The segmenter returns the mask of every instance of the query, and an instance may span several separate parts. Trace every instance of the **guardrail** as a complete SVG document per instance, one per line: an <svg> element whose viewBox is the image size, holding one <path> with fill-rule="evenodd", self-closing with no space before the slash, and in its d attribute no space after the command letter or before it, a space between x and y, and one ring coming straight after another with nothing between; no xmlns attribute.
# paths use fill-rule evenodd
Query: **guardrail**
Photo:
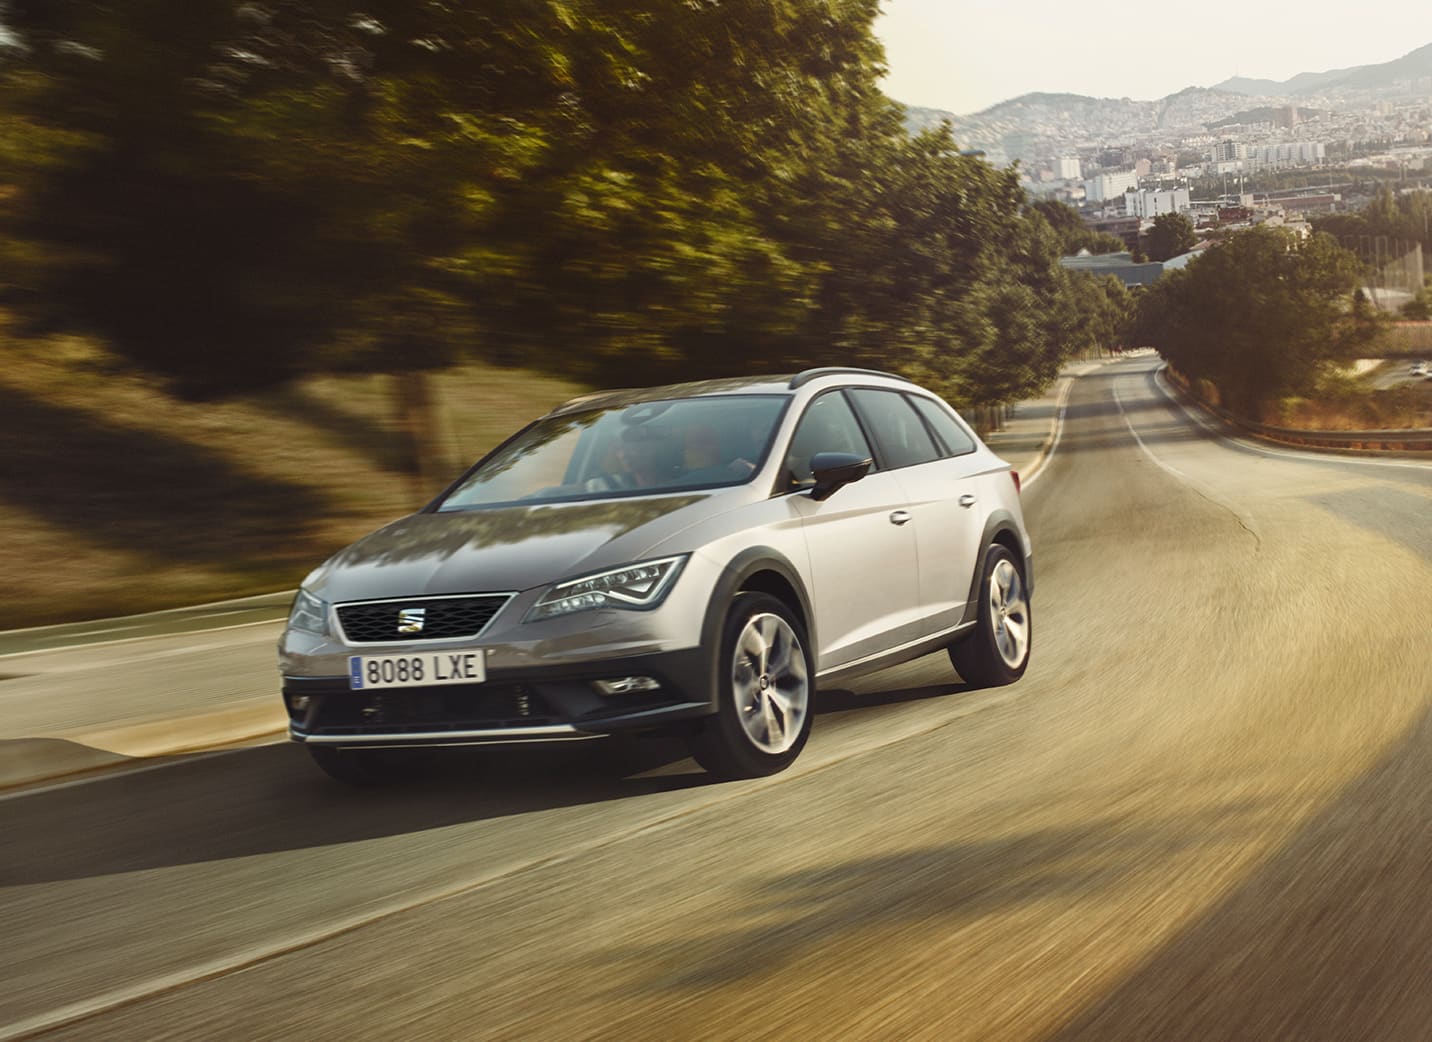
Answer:
<svg viewBox="0 0 1432 1042"><path fill-rule="evenodd" d="M1171 366L1166 366L1165 370L1170 380L1181 392L1200 406L1235 428L1263 440L1287 445L1353 454L1415 453L1432 455L1432 429L1423 428L1394 430L1319 431L1282 428L1245 420L1205 400L1194 391L1188 379Z"/></svg>

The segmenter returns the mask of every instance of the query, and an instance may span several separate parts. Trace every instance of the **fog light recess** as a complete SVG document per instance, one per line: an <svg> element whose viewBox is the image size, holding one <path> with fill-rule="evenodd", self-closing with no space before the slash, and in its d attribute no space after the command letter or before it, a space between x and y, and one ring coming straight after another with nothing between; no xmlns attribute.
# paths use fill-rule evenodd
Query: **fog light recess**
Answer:
<svg viewBox="0 0 1432 1042"><path fill-rule="evenodd" d="M600 693L607 696L612 696L657 690L660 686L659 682L654 678L646 676L630 676L625 677L594 681L592 686Z"/></svg>

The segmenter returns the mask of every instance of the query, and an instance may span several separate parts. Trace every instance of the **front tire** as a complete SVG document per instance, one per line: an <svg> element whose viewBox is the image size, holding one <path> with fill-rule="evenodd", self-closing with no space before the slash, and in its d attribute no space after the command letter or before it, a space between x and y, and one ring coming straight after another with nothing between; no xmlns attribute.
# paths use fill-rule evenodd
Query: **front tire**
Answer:
<svg viewBox="0 0 1432 1042"><path fill-rule="evenodd" d="M349 748L311 745L307 748L315 764L333 778L350 786L368 788L389 785L409 780L418 775L421 769L420 752L414 749Z"/></svg>
<svg viewBox="0 0 1432 1042"><path fill-rule="evenodd" d="M987 554L977 590L978 613L975 631L951 646L948 651L951 662L964 681L973 687L982 688L1007 685L1021 678L1027 668L1032 642L1032 620L1029 596L1020 563L1006 547L994 543Z"/></svg>
<svg viewBox="0 0 1432 1042"><path fill-rule="evenodd" d="M768 594L750 592L737 595L728 613L716 661L717 711L691 740L691 750L698 763L713 775L725 779L753 778L779 773L795 761L809 737L813 713L813 666L803 625L784 603Z"/></svg>

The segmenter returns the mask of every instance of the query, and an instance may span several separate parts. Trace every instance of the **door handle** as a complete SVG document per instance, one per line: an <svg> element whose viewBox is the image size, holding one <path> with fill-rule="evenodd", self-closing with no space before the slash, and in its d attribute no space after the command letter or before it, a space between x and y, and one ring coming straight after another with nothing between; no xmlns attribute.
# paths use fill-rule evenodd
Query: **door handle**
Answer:
<svg viewBox="0 0 1432 1042"><path fill-rule="evenodd" d="M900 526L908 523L911 519L911 515L908 511L902 510L896 510L890 514L889 520L895 525Z"/></svg>
<svg viewBox="0 0 1432 1042"><path fill-rule="evenodd" d="M964 494L959 497L958 502L961 507L968 508L973 506L977 501L976 495L968 494Z"/></svg>

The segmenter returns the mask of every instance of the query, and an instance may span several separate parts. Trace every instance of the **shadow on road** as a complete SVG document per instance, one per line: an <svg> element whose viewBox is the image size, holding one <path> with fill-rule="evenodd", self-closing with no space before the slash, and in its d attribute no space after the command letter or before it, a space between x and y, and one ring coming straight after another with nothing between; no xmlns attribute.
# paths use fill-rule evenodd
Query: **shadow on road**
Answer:
<svg viewBox="0 0 1432 1042"><path fill-rule="evenodd" d="M1067 825L917 847L886 855L835 860L771 878L751 894L746 922L733 925L712 923L677 941L619 947L601 953L602 964L665 968L646 983L657 991L702 991L719 986L779 979L783 971L851 943L852 932L880 938L903 926L946 932L1012 908L1035 906L1067 894L1085 896L1116 890L1145 869L1148 857L1167 857L1206 841L1208 834L1235 835L1254 808L1238 802L1213 807L1198 815L1174 815L1157 826L1134 826L1125 816L1110 814ZM930 972L959 976L956 966L942 965ZM1174 1033L1163 1039L1214 1037ZM1115 1031L1101 1038L1124 1038Z"/></svg>
<svg viewBox="0 0 1432 1042"><path fill-rule="evenodd" d="M561 807L590 804L705 784L709 778L693 765L679 771L687 750L677 741L613 740L554 747L434 750L431 771L412 784L377 790L354 790L324 777L300 746L283 744L255 748L0 802L0 835L5 837L0 886L23 885L144 870L361 841Z"/></svg>
<svg viewBox="0 0 1432 1042"><path fill-rule="evenodd" d="M617 738L564 745L432 750L430 768L419 780L390 788L359 790L345 787L322 774L299 745L269 745L198 760L171 759L164 769L106 777L81 785L0 801L0 836L8 837L0 864L0 886L83 878L359 841L553 809L593 804L711 784L711 778L690 760L684 742L673 738ZM819 716L894 706L971 690L953 682L858 695L843 688L818 693L815 708ZM73 743L46 743L47 755L93 756L95 752Z"/></svg>
<svg viewBox="0 0 1432 1042"><path fill-rule="evenodd" d="M888 706L946 697L976 690L957 682L862 694L844 689L821 690L816 696L814 702L815 711L818 716L842 713L854 710L867 710L877 707Z"/></svg>
<svg viewBox="0 0 1432 1042"><path fill-rule="evenodd" d="M1426 945L1432 934L1432 772L1427 769L1432 740L1432 712L1425 712L1388 755L1367 772L1239 888L1177 936L1055 1037L1057 1042L1115 1039L1170 1039L1425 1040L1432 1024L1432 957Z"/></svg>

